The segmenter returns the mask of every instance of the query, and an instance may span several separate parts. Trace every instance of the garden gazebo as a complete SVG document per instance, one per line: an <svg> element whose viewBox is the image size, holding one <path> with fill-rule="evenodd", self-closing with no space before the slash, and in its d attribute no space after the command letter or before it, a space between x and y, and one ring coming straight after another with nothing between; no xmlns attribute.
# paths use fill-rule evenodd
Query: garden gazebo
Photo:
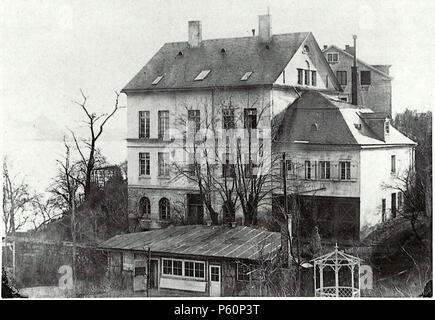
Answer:
<svg viewBox="0 0 435 320"><path fill-rule="evenodd" d="M327 254L318 257L314 259L314 291L316 297L360 297L359 272L362 259L349 255L338 249L338 245L336 243L335 250ZM334 274L333 285L324 285L324 271L333 269ZM344 282L340 283L340 276L346 276L350 277L350 281ZM319 283L317 283L317 268L319 271ZM356 275L357 281L354 280Z"/></svg>

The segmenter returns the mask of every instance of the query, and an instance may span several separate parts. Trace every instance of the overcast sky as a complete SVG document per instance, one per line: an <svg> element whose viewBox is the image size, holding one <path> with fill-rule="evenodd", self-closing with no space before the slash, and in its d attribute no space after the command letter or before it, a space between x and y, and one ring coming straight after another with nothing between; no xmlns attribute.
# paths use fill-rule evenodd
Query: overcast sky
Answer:
<svg viewBox="0 0 435 320"><path fill-rule="evenodd" d="M267 13L268 5L272 16L273 34L294 32L311 31L321 47L325 44L335 44L341 47L352 43L352 34L358 34L358 57L371 64L392 64L391 73L393 77L393 112L403 111L406 107L422 111L429 110L434 104L434 0L404 1L352 1L348 0L308 1L269 1L265 0L249 1L182 1L178 0L160 1L140 0L32 1L2 0L1 5L1 101L3 116L4 149L7 153L12 144L18 150L22 140L59 140L66 125L72 128L79 126L80 112L71 100L80 98L79 87L90 96L90 104L95 111L109 111L113 104L114 90L120 90L166 41L187 41L187 21L192 20L202 20L203 39L229 37L250 36L252 28L258 29L258 15ZM124 108L109 125L103 139L119 141L125 137L126 118Z"/></svg>

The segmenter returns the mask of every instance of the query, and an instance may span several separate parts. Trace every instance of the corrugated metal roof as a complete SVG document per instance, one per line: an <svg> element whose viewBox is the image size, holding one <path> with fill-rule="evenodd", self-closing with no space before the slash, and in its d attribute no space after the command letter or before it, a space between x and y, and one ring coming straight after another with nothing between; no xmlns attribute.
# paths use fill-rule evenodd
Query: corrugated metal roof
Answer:
<svg viewBox="0 0 435 320"><path fill-rule="evenodd" d="M259 258L259 252L266 256L275 252L280 246L280 233L247 227L238 226L233 228L229 227L196 225L190 225L186 226L171 226L167 228L143 232L118 235L106 241L99 246L102 249L133 250L148 250L148 247L153 252L182 255L215 257L220 258L249 259L254 260Z"/></svg>

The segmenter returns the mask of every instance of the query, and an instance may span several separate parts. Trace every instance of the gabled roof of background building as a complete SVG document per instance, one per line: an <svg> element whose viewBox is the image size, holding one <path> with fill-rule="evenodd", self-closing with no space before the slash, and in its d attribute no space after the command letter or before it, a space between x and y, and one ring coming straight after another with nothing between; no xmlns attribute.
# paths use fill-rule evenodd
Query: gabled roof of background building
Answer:
<svg viewBox="0 0 435 320"><path fill-rule="evenodd" d="M188 42L182 42L166 43L125 87L122 91L138 90L181 89L217 87L239 87L257 85L272 85L277 79L303 42L310 36L311 32L301 32L276 35L272 36L271 42L267 44L258 42L258 37L227 38L202 41L198 48L190 48ZM210 70L209 74L201 81L193 81L202 70ZM246 72L253 72L245 82L240 79ZM157 84L152 84L158 76L163 76ZM319 47L318 54L324 58Z"/></svg>
<svg viewBox="0 0 435 320"><path fill-rule="evenodd" d="M280 233L239 226L234 228L219 226L189 225L187 226L171 226L167 228L143 232L118 235L106 241L98 247L102 249L146 251L149 247L152 253L169 254L174 255L216 257L220 258L247 259L255 260L259 258L259 253L261 249L264 258L274 254L280 247Z"/></svg>
<svg viewBox="0 0 435 320"><path fill-rule="evenodd" d="M378 137L365 121L361 114L373 113L371 109L359 107L346 102L334 100L321 93L312 91L307 91L286 108L278 129L275 141L280 142L292 143L296 142L314 144L343 145L378 145L407 144L412 145L416 143L405 136L390 125L390 132L385 141Z"/></svg>
<svg viewBox="0 0 435 320"><path fill-rule="evenodd" d="M391 67L391 65L371 65L357 58L357 63L361 64L380 74L390 80L394 79L390 75L375 67L379 66L380 68ZM348 52L342 49L335 45L331 45L326 48L322 50L322 52L326 52L332 48L349 57L353 59L354 56Z"/></svg>

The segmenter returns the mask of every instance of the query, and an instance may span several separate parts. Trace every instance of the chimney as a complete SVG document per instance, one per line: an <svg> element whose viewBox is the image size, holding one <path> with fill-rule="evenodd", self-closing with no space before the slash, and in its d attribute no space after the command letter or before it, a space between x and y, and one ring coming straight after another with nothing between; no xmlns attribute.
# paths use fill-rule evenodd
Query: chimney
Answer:
<svg viewBox="0 0 435 320"><path fill-rule="evenodd" d="M201 21L189 21L188 24L188 42L190 47L193 48L197 47L201 44L202 38L202 34Z"/></svg>
<svg viewBox="0 0 435 320"><path fill-rule="evenodd" d="M353 48L354 52L353 58L354 57L353 65L351 69L351 103L354 105L358 105L357 97L358 91L358 78L357 69L356 50L356 42L357 36L353 34L354 46Z"/></svg>
<svg viewBox="0 0 435 320"><path fill-rule="evenodd" d="M345 51L353 56L355 55L355 47L352 47L348 45L345 45Z"/></svg>
<svg viewBox="0 0 435 320"><path fill-rule="evenodd" d="M259 15L259 33L258 35L260 42L265 43L269 43L271 39L272 34L271 21L271 17L268 13L267 15Z"/></svg>

